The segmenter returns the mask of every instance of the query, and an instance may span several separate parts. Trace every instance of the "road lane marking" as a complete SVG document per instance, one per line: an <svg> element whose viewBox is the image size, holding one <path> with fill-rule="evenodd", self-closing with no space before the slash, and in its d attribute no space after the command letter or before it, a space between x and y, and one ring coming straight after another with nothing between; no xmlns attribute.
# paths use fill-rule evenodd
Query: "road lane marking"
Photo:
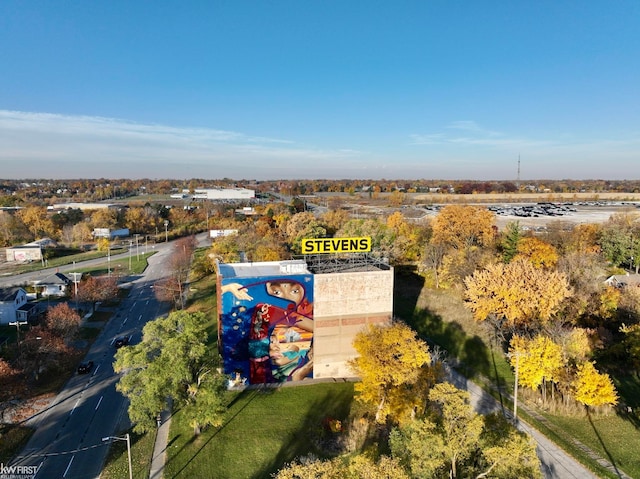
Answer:
<svg viewBox="0 0 640 479"><path fill-rule="evenodd" d="M75 410L77 406L80 401L80 397L76 402L74 406L69 415L72 415Z"/></svg>
<svg viewBox="0 0 640 479"><path fill-rule="evenodd" d="M139 322L141 320L143 316L141 314L138 319Z"/></svg>
<svg viewBox="0 0 640 479"><path fill-rule="evenodd" d="M96 411L99 407L103 399L103 396L101 396L95 408Z"/></svg>
<svg viewBox="0 0 640 479"><path fill-rule="evenodd" d="M128 319L128 317L126 317L123 322L122 325L126 324L126 323Z"/></svg>
<svg viewBox="0 0 640 479"><path fill-rule="evenodd" d="M95 376L100 366L100 364L97 366L96 367L92 376Z"/></svg>
<svg viewBox="0 0 640 479"><path fill-rule="evenodd" d="M75 456L72 456L66 469L63 475L63 477L67 477L66 476L70 468Z"/></svg>

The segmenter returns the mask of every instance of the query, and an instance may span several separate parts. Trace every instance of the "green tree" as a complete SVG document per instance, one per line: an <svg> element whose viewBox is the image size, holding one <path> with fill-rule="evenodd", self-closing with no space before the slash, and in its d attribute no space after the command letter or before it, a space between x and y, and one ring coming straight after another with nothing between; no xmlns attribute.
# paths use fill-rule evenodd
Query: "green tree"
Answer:
<svg viewBox="0 0 640 479"><path fill-rule="evenodd" d="M203 313L179 311L147 323L144 328L142 340L139 344L119 349L115 356L114 371L123 374L116 388L130 400L129 415L136 432L145 432L154 429L156 416L167 406L168 400L172 401L175 407L184 407L196 435L204 426L217 426L221 424L225 408L226 377L218 371L219 359L207 344L209 322Z"/></svg>
<svg viewBox="0 0 640 479"><path fill-rule="evenodd" d="M519 222L515 221L516 222L509 222L506 226L501 239L500 246L501 246L503 262L508 263L515 257L518 251L518 244L522 236L520 229Z"/></svg>
<svg viewBox="0 0 640 479"><path fill-rule="evenodd" d="M375 417L377 422L382 423L389 417L400 422L413 417L417 409L423 408L429 388L435 381L438 372L430 366L431 358L427 344L418 338L413 330L403 323L396 322L390 326L372 326L356 335L353 345L359 355L350 361L349 365L360 378L360 382L356 383L355 390L359 393L358 400L375 408Z"/></svg>
<svg viewBox="0 0 640 479"><path fill-rule="evenodd" d="M409 469L413 477L446 477L457 478L461 468L474 453L478 446L483 422L482 417L475 413L469 403L469 393L458 389L448 383L441 383L434 386L428 395L438 413L408 424L405 428L395 430L390 439L390 443L393 456Z"/></svg>
<svg viewBox="0 0 640 479"><path fill-rule="evenodd" d="M447 382L435 385L428 396L434 405L431 413L423 418L393 429L390 435L390 444L392 455L410 474L412 478L428 478L440 479L462 477L513 479L528 478L537 479L541 477L539 461L536 454L536 445L532 438L523 433L518 432L501 414L493 414L482 416L474 412L469 402L469 393L458 389Z"/></svg>

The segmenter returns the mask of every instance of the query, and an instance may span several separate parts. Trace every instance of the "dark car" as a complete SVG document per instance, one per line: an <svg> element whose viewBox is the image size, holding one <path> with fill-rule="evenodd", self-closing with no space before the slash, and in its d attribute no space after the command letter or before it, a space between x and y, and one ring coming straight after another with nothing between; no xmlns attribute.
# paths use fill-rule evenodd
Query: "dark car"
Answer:
<svg viewBox="0 0 640 479"><path fill-rule="evenodd" d="M129 337L127 336L121 336L123 337L119 337L114 340L114 347L116 348L120 348L129 344Z"/></svg>
<svg viewBox="0 0 640 479"><path fill-rule="evenodd" d="M78 374L87 374L93 369L94 363L93 361L87 361L89 362L84 362L79 365L77 369Z"/></svg>

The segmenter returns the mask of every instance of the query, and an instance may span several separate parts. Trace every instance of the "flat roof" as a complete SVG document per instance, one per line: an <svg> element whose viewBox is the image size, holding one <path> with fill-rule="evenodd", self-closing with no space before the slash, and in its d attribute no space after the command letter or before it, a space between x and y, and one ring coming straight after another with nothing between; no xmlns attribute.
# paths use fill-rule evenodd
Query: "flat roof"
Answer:
<svg viewBox="0 0 640 479"><path fill-rule="evenodd" d="M288 260L276 262L256 262L234 263L218 263L218 271L221 276L225 278L232 278L274 276L292 275L301 274L311 274L305 261L301 260Z"/></svg>

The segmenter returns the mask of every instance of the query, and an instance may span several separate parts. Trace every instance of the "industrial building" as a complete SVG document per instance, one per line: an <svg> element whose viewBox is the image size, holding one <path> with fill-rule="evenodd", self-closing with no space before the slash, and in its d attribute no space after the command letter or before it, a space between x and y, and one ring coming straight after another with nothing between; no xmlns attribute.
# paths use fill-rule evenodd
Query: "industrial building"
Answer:
<svg viewBox="0 0 640 479"><path fill-rule="evenodd" d="M193 199L220 200L231 200L236 201L247 200L251 200L255 198L255 192L256 191L244 188L214 188L210 189L194 189Z"/></svg>
<svg viewBox="0 0 640 479"><path fill-rule="evenodd" d="M302 260L250 263L219 263L217 268L218 322L218 342L224 365L224 371L240 384L260 384L302 380L306 378L347 378L355 376L348 366L348 361L357 355L352 345L355 335L369 325L382 325L391 323L393 311L393 268L380 259L364 253L307 256Z"/></svg>

